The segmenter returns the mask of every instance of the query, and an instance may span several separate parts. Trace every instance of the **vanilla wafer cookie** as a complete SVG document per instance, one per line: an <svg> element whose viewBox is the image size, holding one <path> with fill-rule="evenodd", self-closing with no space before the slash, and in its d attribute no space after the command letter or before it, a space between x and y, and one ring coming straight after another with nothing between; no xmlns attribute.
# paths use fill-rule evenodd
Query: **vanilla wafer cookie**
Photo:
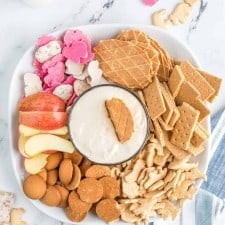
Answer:
<svg viewBox="0 0 225 225"><path fill-rule="evenodd" d="M95 54L95 58L99 61L99 65L103 72L103 76L107 79L115 83L128 88L137 89L142 89L148 85L152 79L151 70L152 65L147 53L137 46L131 42L127 42L121 41L114 39L110 39L108 40L104 40L100 41L98 45L94 49Z"/></svg>
<svg viewBox="0 0 225 225"><path fill-rule="evenodd" d="M123 31L116 37L118 40L129 41L135 40L136 41L145 43L149 43L149 39L147 35L143 32L139 30L135 30L129 29L130 30L125 30Z"/></svg>
<svg viewBox="0 0 225 225"><path fill-rule="evenodd" d="M179 108L180 113L180 117L177 122L173 130L173 131L170 141L171 139L171 143L183 149L187 150L190 144L190 141L192 136L199 117L199 111L198 111L188 104L184 102Z"/></svg>
<svg viewBox="0 0 225 225"><path fill-rule="evenodd" d="M152 47L152 46L147 43L139 42L132 42L134 43L139 47L145 51L148 55L150 60L151 60L152 67L151 68L151 74L152 76L156 76L158 72L160 65L159 55L158 51L154 50L156 49Z"/></svg>
<svg viewBox="0 0 225 225"><path fill-rule="evenodd" d="M162 94L160 84L157 77L155 77L153 81L148 87L144 89L144 95L148 110L150 116L153 121L163 114L166 110L166 108Z"/></svg>
<svg viewBox="0 0 225 225"><path fill-rule="evenodd" d="M134 129L134 125L132 116L129 109L127 107L123 101L117 98L112 98L111 100L107 100L105 103L107 111L115 129L117 136L120 142L123 143L130 139L132 135Z"/></svg>

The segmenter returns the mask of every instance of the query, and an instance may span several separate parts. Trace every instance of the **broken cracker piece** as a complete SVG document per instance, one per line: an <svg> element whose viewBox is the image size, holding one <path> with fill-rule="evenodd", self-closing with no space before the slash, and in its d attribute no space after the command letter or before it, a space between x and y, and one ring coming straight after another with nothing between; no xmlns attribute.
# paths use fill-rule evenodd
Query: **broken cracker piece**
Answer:
<svg viewBox="0 0 225 225"><path fill-rule="evenodd" d="M201 145L198 147L194 147L191 143L187 150L191 155L196 156L203 152L205 150L207 149L203 146L205 145Z"/></svg>
<svg viewBox="0 0 225 225"><path fill-rule="evenodd" d="M10 224L13 225L27 225L27 223L26 222L22 220L22 217L25 212L26 211L22 208L14 208L11 210L10 217Z"/></svg>
<svg viewBox="0 0 225 225"><path fill-rule="evenodd" d="M116 132L118 138L121 143L123 143L130 139L132 135L134 128L134 124L132 116L130 111L126 105L123 101L117 98L113 98L110 100L106 100L105 104L110 118L112 122Z"/></svg>
<svg viewBox="0 0 225 225"><path fill-rule="evenodd" d="M193 133L193 135L191 139L191 142L194 147L198 147L202 145L206 140L209 136L209 135L205 129L199 124L197 124Z"/></svg>
<svg viewBox="0 0 225 225"><path fill-rule="evenodd" d="M10 218L10 211L13 204L14 200L15 197L13 193L9 192L0 191L0 220L2 224L9 224Z"/></svg>
<svg viewBox="0 0 225 225"><path fill-rule="evenodd" d="M192 136L197 122L199 117L199 111L195 110L193 107L188 104L184 102L179 108L180 113L180 117L177 122L173 130L173 131L170 141L171 139L171 143L183 149L187 150L190 144L190 141Z"/></svg>

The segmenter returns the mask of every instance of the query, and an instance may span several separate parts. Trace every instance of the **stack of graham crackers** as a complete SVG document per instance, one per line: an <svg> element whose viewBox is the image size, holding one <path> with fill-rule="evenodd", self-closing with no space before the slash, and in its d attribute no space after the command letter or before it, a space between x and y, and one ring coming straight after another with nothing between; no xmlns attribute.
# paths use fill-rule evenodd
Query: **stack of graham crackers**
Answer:
<svg viewBox="0 0 225 225"><path fill-rule="evenodd" d="M143 150L134 158L127 162L112 168L112 175L120 182L121 188L121 193L117 200L121 210L121 219L127 222L139 222L143 221L148 222L150 217L154 217L158 215L166 219L170 217L175 218L179 212L183 204L187 199L191 199L197 191L195 184L196 180L205 178L204 174L198 170L198 163L192 163L190 159L204 151L204 144L209 135L202 122L209 116L210 112L207 106L207 102L212 102L218 94L221 84L222 79L196 68L188 62L171 59L168 53L153 39L141 31L135 30L127 30L122 32L114 39L102 40L98 44L94 49L96 59L98 60L104 76L107 80L132 90L136 92L147 108L150 120L150 133L148 141Z"/></svg>

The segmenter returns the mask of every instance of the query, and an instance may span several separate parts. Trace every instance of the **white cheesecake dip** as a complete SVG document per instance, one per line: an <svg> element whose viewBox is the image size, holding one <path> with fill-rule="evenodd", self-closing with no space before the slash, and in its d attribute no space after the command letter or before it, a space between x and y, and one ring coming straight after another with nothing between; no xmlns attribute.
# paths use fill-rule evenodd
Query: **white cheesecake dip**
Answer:
<svg viewBox="0 0 225 225"><path fill-rule="evenodd" d="M144 106L135 94L125 89L115 85L99 85L101 86L96 86L88 90L81 95L74 104L71 109L69 119L69 128L71 140L79 152L91 161L100 164L117 164L126 161L135 155L144 145L148 135L148 117ZM119 142L116 133L105 106L105 100L110 100L113 98L119 98L124 102L130 111L134 122L134 130L129 140L123 143Z"/></svg>

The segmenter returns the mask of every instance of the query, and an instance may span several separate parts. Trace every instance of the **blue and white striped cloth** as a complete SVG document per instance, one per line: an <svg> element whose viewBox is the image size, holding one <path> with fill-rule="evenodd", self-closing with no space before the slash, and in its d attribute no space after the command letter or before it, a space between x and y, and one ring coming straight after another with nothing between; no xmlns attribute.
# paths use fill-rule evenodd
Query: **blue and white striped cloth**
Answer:
<svg viewBox="0 0 225 225"><path fill-rule="evenodd" d="M195 199L184 204L184 206L180 214L175 221L162 221L164 220L149 223L149 225L214 225L217 218L223 211L225 207L225 148L225 110L222 110L212 116L211 121L211 129L212 133L211 140L211 151L210 161L207 173L207 180L202 185L200 190L196 196ZM218 225L225 225L225 220L223 223Z"/></svg>

